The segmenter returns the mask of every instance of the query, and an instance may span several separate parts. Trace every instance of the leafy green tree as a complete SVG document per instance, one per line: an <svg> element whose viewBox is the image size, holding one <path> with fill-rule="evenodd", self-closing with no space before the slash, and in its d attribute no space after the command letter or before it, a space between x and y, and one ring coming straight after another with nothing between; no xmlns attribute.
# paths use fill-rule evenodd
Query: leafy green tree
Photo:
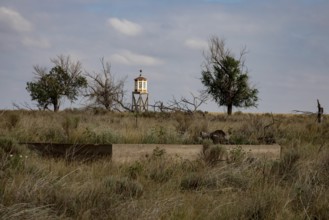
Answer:
<svg viewBox="0 0 329 220"><path fill-rule="evenodd" d="M211 37L209 44L209 51L205 55L205 64L202 73L201 81L206 88L205 92L212 96L212 97L219 106L227 106L227 114L232 115L233 106L245 108L252 107L257 107L258 96L258 90L250 85L248 73L244 65L244 56L247 50L243 49L240 53L240 59L235 59L230 50L225 48L225 42L217 37Z"/></svg>
<svg viewBox="0 0 329 220"><path fill-rule="evenodd" d="M59 111L60 104L62 99L66 98L72 102L74 102L77 98L81 89L87 87L87 81L85 77L81 76L82 70L80 62L72 62L69 56L66 57L61 55L54 59L51 60L55 65L48 73L46 68L43 68L38 66L34 66L36 78L34 81L28 82L26 88L30 95L33 101L37 101L38 108L44 109L48 109L49 105L52 105L55 112Z"/></svg>

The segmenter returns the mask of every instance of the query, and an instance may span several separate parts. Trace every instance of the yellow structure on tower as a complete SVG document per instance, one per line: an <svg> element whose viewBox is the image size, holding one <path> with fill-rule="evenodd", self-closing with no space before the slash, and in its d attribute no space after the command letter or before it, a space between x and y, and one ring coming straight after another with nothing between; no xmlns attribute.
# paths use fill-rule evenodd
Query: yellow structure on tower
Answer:
<svg viewBox="0 0 329 220"><path fill-rule="evenodd" d="M140 70L140 76L134 79L135 83L134 86L134 90L132 93L132 111L137 112L149 111L148 110L148 97L147 84L147 80L146 78L142 76L142 70Z"/></svg>
<svg viewBox="0 0 329 220"><path fill-rule="evenodd" d="M136 78L135 79L135 88L134 92L145 93L147 93L147 79L140 74L140 76Z"/></svg>

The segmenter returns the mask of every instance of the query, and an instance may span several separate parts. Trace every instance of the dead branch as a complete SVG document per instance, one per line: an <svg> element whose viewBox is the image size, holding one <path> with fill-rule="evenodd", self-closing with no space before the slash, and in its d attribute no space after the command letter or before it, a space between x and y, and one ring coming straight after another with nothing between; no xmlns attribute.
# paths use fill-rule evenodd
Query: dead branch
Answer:
<svg viewBox="0 0 329 220"><path fill-rule="evenodd" d="M307 111L293 110L293 112L298 113L300 113L308 115L316 115L317 117L317 122L320 123L322 122L323 118L324 109L321 105L319 101L319 99L317 99L317 105L318 111L314 113L314 112Z"/></svg>
<svg viewBox="0 0 329 220"><path fill-rule="evenodd" d="M164 105L162 101L157 101L153 104L155 105L150 105L150 107L151 107L155 110L153 111L166 112L176 111L177 109L172 106L168 106Z"/></svg>
<svg viewBox="0 0 329 220"><path fill-rule="evenodd" d="M317 115L318 123L321 123L322 122L322 118L324 117L322 117L324 110L322 106L321 106L319 101L317 98L317 104L318 110Z"/></svg>
<svg viewBox="0 0 329 220"><path fill-rule="evenodd" d="M170 108L181 111L188 112L196 112L201 105L205 103L208 99L208 96L204 93L200 93L199 96L194 95L191 91L190 96L191 94L191 98L189 99L185 97L181 97L180 101L179 99L178 101L174 96L173 99L169 103Z"/></svg>
<svg viewBox="0 0 329 220"><path fill-rule="evenodd" d="M18 110L34 110L33 107L32 107L26 102L20 104L16 103L12 103L13 107ZM39 110L41 110L40 108Z"/></svg>
<svg viewBox="0 0 329 220"><path fill-rule="evenodd" d="M71 57L70 56L58 55L57 58L51 59L51 62L56 66L60 66L65 72L69 73L72 78L74 78L80 76L82 73L82 65L80 61L75 62L71 61Z"/></svg>
<svg viewBox="0 0 329 220"><path fill-rule="evenodd" d="M292 110L294 111L292 112L299 113L300 113L308 115L312 115L316 114L316 113L308 111Z"/></svg>

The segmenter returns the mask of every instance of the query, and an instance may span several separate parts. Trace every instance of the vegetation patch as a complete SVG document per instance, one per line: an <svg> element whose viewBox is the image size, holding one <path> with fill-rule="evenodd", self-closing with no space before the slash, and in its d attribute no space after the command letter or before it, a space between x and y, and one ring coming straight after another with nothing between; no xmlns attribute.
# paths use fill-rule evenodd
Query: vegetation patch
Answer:
<svg viewBox="0 0 329 220"><path fill-rule="evenodd" d="M140 197L143 193L143 186L138 182L137 181L126 178L117 178L110 177L105 180L106 187L107 187L116 194L123 197L124 198L136 198Z"/></svg>
<svg viewBox="0 0 329 220"><path fill-rule="evenodd" d="M180 183L180 186L182 190L198 190L206 188L212 188L216 187L217 180L213 177L202 175L204 174L196 173L191 173L184 177L183 177Z"/></svg>
<svg viewBox="0 0 329 220"><path fill-rule="evenodd" d="M328 219L329 190L327 130L329 126L327 120L318 126L312 116L298 115L256 115L240 113L229 116L208 114L204 116L180 114L176 116L169 113L153 113L139 116L137 126L134 114L106 112L106 114L96 114L91 110L86 111L77 110L54 113L46 112L12 111L19 116L19 122L9 128L8 123L0 120L0 218L7 219L171 219ZM161 147L157 147L147 155L132 162L118 163L107 158L100 158L87 162L76 160L66 160L65 158L43 157L28 150L21 142L65 142L98 144L115 142L132 144L156 142L169 143L195 143L200 130L211 131L218 130L231 131L231 135L238 136L240 131L247 142L257 142L259 137L265 133L263 127L274 121L274 125L265 132L272 133L282 148L281 158L277 160L262 158L252 159L247 152L238 146L228 150L221 145L214 145L210 140L202 140L203 150L197 158L189 160L174 156ZM178 129L178 120L183 123L184 119L189 122ZM8 116L6 111L1 118Z"/></svg>

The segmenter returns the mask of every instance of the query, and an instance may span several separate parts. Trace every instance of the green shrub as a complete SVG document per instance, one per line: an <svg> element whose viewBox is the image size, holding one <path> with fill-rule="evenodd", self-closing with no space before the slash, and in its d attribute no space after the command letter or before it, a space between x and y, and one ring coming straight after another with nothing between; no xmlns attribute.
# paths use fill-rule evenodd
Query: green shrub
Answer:
<svg viewBox="0 0 329 220"><path fill-rule="evenodd" d="M314 170L315 168L314 175L314 181L316 181L316 184L324 185L324 186L329 188L329 151L328 149L324 151L323 151L320 156L318 160L315 165Z"/></svg>
<svg viewBox="0 0 329 220"><path fill-rule="evenodd" d="M169 133L167 129L163 126L156 126L149 131L147 139L151 142L149 143L166 144L167 142Z"/></svg>
<svg viewBox="0 0 329 220"><path fill-rule="evenodd" d="M145 132L145 134L142 134L142 142L148 144L178 144L183 142L184 141L184 137L183 137L176 132L172 127L167 127L160 125L161 126L157 125L153 127L152 127Z"/></svg>
<svg viewBox="0 0 329 220"><path fill-rule="evenodd" d="M186 173L191 172L196 172L204 168L205 168L205 167L204 163L200 160L189 160L185 159L187 160L183 160L180 165L180 169L184 172Z"/></svg>
<svg viewBox="0 0 329 220"><path fill-rule="evenodd" d="M138 161L137 161L132 164L133 165L128 166L127 170L125 171L128 173L128 177L132 179L137 179L140 174L142 173L143 169L143 165Z"/></svg>
<svg viewBox="0 0 329 220"><path fill-rule="evenodd" d="M246 135L239 133L241 134L237 133L233 133L230 137L230 143L237 145L245 144L249 144L250 143L249 139Z"/></svg>
<svg viewBox="0 0 329 220"><path fill-rule="evenodd" d="M75 141L78 142L82 143L101 144L109 144L118 143L119 137L111 131L105 131L98 134L94 131L88 128L86 128L79 136L75 137Z"/></svg>
<svg viewBox="0 0 329 220"><path fill-rule="evenodd" d="M172 177L174 172L174 168L169 165L164 161L161 162L156 164L148 171L149 173L149 178L156 182L163 183L168 181Z"/></svg>
<svg viewBox="0 0 329 220"><path fill-rule="evenodd" d="M216 178L208 176L198 173L189 173L188 175L183 177L181 180L180 184L180 188L183 190L199 190L203 188L215 188L217 184L217 182Z"/></svg>
<svg viewBox="0 0 329 220"><path fill-rule="evenodd" d="M29 155L29 153L25 146L19 145L16 141L16 140L10 138L0 137L0 171L9 171L7 172L19 171L23 170L26 161Z"/></svg>
<svg viewBox="0 0 329 220"><path fill-rule="evenodd" d="M166 153L166 152L165 150L158 147L158 146L153 150L152 154L152 158L159 158L163 157Z"/></svg>
<svg viewBox="0 0 329 220"><path fill-rule="evenodd" d="M80 118L78 117L73 117L69 115L67 115L62 123L62 127L64 131L67 138L67 141L70 141L70 139L74 130L76 130L78 127L80 122Z"/></svg>
<svg viewBox="0 0 329 220"><path fill-rule="evenodd" d="M10 155L1 159L3 160L0 163L0 169L2 170L11 169L9 170L19 171L24 169L25 162L27 158L27 156L19 155Z"/></svg>
<svg viewBox="0 0 329 220"><path fill-rule="evenodd" d="M270 219L276 219L276 217L279 213L277 212L282 209L283 205L280 200L280 196L283 196L281 192L271 188L258 192L253 193L255 194L249 195L248 195L242 199L242 205L240 202L241 207L239 207L238 211L237 209L238 219L251 219L255 220Z"/></svg>
<svg viewBox="0 0 329 220"><path fill-rule="evenodd" d="M276 173L278 175L284 180L293 180L294 176L295 178L298 172L297 167L296 165L300 158L300 153L295 150L290 150L286 152L280 160L281 161L275 161L273 164L272 169L272 173Z"/></svg>
<svg viewBox="0 0 329 220"><path fill-rule="evenodd" d="M62 129L55 127L47 127L49 128L45 128L43 132L40 136L41 141L49 142L60 143L67 142L67 137Z"/></svg>
<svg viewBox="0 0 329 220"><path fill-rule="evenodd" d="M147 170L146 168L147 176L148 178L156 182L163 183L168 181L172 176L174 172L175 168L173 162L168 158L165 150L158 147L156 147L153 151L151 157L150 156L146 162Z"/></svg>
<svg viewBox="0 0 329 220"><path fill-rule="evenodd" d="M202 157L203 155L203 160L209 165L214 165L218 162L222 160L223 160L224 155L227 153L225 148L221 146L217 145L212 145L208 146L208 144L204 144L203 147L203 152Z"/></svg>
<svg viewBox="0 0 329 220"><path fill-rule="evenodd" d="M242 148L241 146L235 146L233 149L229 150L228 155L229 163L238 163L236 164L242 163L242 162L246 157L246 153Z"/></svg>
<svg viewBox="0 0 329 220"><path fill-rule="evenodd" d="M101 108L94 108L93 111L94 115L105 115L109 113L109 110Z"/></svg>
<svg viewBox="0 0 329 220"><path fill-rule="evenodd" d="M140 197L143 193L143 186L138 182L137 181L126 178L117 178L111 177L107 179L105 183L107 188L111 189L109 190L120 196L124 198L136 198Z"/></svg>
<svg viewBox="0 0 329 220"><path fill-rule="evenodd" d="M233 172L227 172L229 173L225 173L222 178L222 184L226 187L230 187L237 188L245 190L249 187L250 183L248 177L247 177L241 173L240 172L236 172L232 173Z"/></svg>
<svg viewBox="0 0 329 220"><path fill-rule="evenodd" d="M111 131L106 131L108 132L103 132L96 136L95 144L96 143L107 144L114 143L118 143L118 138L119 140L118 136Z"/></svg>
<svg viewBox="0 0 329 220"><path fill-rule="evenodd" d="M177 122L175 125L176 129L178 133L183 134L188 131L191 125L192 125L193 119L192 117L187 115L182 112L178 112L174 114L174 117Z"/></svg>
<svg viewBox="0 0 329 220"><path fill-rule="evenodd" d="M13 129L17 127L21 119L20 115L16 112L11 112L7 115L5 116L7 116L6 119L6 124L9 129Z"/></svg>
<svg viewBox="0 0 329 220"><path fill-rule="evenodd" d="M19 145L15 139L4 137L0 137L0 150L1 148L3 152L7 154L22 154L26 153L26 149L23 146Z"/></svg>

